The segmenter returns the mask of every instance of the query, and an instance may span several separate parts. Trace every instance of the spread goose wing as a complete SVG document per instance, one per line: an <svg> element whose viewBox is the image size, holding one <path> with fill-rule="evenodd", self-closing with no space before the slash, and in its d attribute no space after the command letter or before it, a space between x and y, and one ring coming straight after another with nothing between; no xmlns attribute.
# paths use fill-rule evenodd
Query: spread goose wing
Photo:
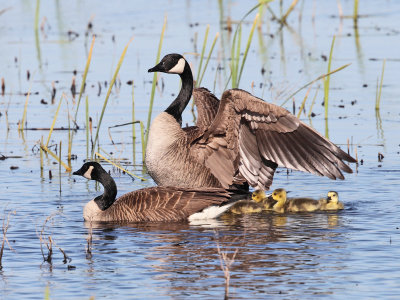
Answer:
<svg viewBox="0 0 400 300"><path fill-rule="evenodd" d="M200 128L208 128L212 123L217 113L220 101L210 92L205 88L195 88L193 91L193 96L197 110L197 119L196 126Z"/></svg>
<svg viewBox="0 0 400 300"><path fill-rule="evenodd" d="M310 127L298 119L287 110L279 106L265 102L245 91L237 89L226 90L221 99L218 112L212 124L205 132L201 139L197 140L192 152L202 161L220 181L224 187L232 183L238 170L251 186L263 189L268 189L272 182L273 175L278 165L284 167L307 172L322 176L326 176L332 179L345 179L341 171L350 173L353 171L342 161L355 162L354 159Z"/></svg>

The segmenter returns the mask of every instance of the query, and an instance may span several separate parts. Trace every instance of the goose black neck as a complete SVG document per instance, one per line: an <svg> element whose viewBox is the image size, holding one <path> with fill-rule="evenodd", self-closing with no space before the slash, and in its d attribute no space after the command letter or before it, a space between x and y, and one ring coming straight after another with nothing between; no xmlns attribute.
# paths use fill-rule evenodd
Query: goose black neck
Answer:
<svg viewBox="0 0 400 300"><path fill-rule="evenodd" d="M170 105L165 111L174 117L179 124L183 123L182 122L182 114L188 103L191 97L193 90L193 76L189 65L185 60L185 64L184 71L180 74L179 74L182 81L182 86L179 94L177 97Z"/></svg>
<svg viewBox="0 0 400 300"><path fill-rule="evenodd" d="M108 173L104 171L99 174L95 180L98 181L103 185L104 189L104 193L94 199L95 202L102 211L103 211L110 207L115 201L117 193L117 187L114 180L113 179Z"/></svg>

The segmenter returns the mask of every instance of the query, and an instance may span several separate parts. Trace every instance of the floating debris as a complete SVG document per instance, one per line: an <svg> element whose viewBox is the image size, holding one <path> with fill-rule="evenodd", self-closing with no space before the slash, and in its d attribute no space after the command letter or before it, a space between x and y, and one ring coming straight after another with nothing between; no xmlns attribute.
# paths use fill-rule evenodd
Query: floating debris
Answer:
<svg viewBox="0 0 400 300"><path fill-rule="evenodd" d="M20 168L17 166L10 166L11 171L12 170L16 170Z"/></svg>
<svg viewBox="0 0 400 300"><path fill-rule="evenodd" d="M378 161L381 162L382 162L382 161L384 157L384 155L382 153L378 152Z"/></svg>
<svg viewBox="0 0 400 300"><path fill-rule="evenodd" d="M3 97L5 93L5 82L3 76L1 79L1 91Z"/></svg>

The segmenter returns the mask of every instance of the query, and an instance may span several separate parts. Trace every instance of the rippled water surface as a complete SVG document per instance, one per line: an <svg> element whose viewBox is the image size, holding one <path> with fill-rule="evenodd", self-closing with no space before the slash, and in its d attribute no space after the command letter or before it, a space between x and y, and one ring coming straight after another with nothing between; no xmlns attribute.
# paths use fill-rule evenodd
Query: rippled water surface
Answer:
<svg viewBox="0 0 400 300"><path fill-rule="evenodd" d="M96 225L93 229L92 257L86 255L89 226L83 222L82 211L84 204L102 191L100 187L61 169L52 156L44 157L44 169L41 173L38 141L48 135L50 127L63 91L69 103L63 101L55 126L68 128L68 113L75 115L77 99L72 99L70 87L74 76L79 90L92 36L96 35L91 65L77 120L80 129L73 134L72 153L78 157L70 162L73 170L78 169L86 158L85 97L89 99L89 113L96 129L109 83L124 47L133 37L105 112L99 139L102 153L109 153L130 171L149 180L133 180L107 163L102 164L116 180L120 194L154 184L143 168L140 137L132 147L132 126L107 128L132 121L132 86L126 82L134 80L135 118L147 122L152 77L146 70L154 66L163 20L168 17L161 55L173 52L184 53L196 76L201 51L206 27L210 25L207 54L216 33L221 33L201 84L220 96L228 79L232 34L227 29L230 23L235 30L237 22L258 2L244 1L189 1L40 1L38 36L34 31L36 1L0 2L0 77L4 79L4 94L0 96L0 187L0 218L5 221L11 211L0 273L1 299L44 299L47 289L51 299L132 298L186 299L190 297L205 299L221 299L225 293L225 281L218 250L234 260L230 267L229 296L234 299L302 299L306 298L369 299L398 299L400 292L400 179L400 90L398 82L400 66L400 4L396 1L360 1L358 27L352 21L353 1L299 1L284 26L273 20L268 10L260 10L262 23L255 32L239 86L266 100L280 104L301 86L326 73L332 38L336 36L331 70L351 62L349 67L332 76L330 83L328 129L324 120L323 87L320 81L312 85L301 119L345 149L360 160L344 181L335 181L299 172L291 172L281 169L276 173L272 188L285 187L294 196L322 197L330 190L337 190L346 208L339 212L278 215L258 214L237 217L227 216L198 224L177 223L163 224ZM177 93L180 84L177 76L160 74L152 116L164 110ZM53 131L50 143L54 152L62 140L62 159L67 163L68 131ZM47 240L50 235L53 242L52 262L43 262L39 234ZM383 59L386 59L380 110L375 112L376 85L381 76ZM256 12L245 18L242 35L242 53ZM29 90L26 131L18 132L18 123L22 118L26 96ZM304 89L294 96L297 113L308 89ZM184 124L193 124L192 114L188 108L184 115ZM270 5L275 15L281 15L278 0ZM313 99L318 89L312 119L307 117ZM291 97L284 107L293 111ZM292 1L283 1L283 14ZM56 91L54 105L51 96L54 87ZM136 136L140 136L140 127L136 127ZM378 152L385 156L378 161ZM66 260L59 248L68 256Z"/></svg>

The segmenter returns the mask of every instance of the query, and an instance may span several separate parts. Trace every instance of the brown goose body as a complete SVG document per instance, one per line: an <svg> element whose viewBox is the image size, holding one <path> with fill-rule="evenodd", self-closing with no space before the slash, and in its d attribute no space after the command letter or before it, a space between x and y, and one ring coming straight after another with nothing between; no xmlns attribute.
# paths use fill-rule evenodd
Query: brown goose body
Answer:
<svg viewBox="0 0 400 300"><path fill-rule="evenodd" d="M164 222L183 221L188 219L192 215L198 213L207 208L213 205L220 207L226 204L230 206L229 202L230 196L225 190L216 188L202 189L185 189L173 187L156 187L146 188L127 193L116 199L117 189L114 181L108 173L96 162L90 162L84 164L80 170L74 172L74 175L80 175L86 178L98 181L104 186L104 193L87 203L84 208L83 215L85 220L99 222Z"/></svg>
<svg viewBox="0 0 400 300"><path fill-rule="evenodd" d="M264 101L243 90L235 89L224 91L220 101L206 89L193 89L193 77L188 63L179 54L172 54L164 57L162 61L148 72L160 71L168 73L179 74L182 80L182 88L178 96L165 111L155 118L150 128L149 138L146 151L146 163L149 173L159 185L170 185L182 187L220 187L227 188L235 184L248 184L258 189L267 190L272 183L274 172L278 166L299 170L334 179L344 179L342 171L350 173L353 171L342 161L355 162L353 158L313 129L301 121L284 108ZM181 116L193 92L199 114L197 127L186 131L181 128Z"/></svg>

